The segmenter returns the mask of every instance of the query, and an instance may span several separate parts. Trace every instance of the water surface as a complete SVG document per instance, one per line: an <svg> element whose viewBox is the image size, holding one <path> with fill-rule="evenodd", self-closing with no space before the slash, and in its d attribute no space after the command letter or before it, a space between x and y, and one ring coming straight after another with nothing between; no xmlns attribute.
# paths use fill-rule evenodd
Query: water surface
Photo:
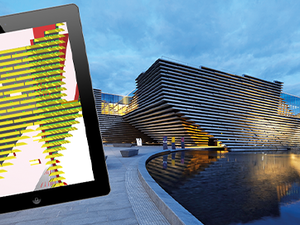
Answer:
<svg viewBox="0 0 300 225"><path fill-rule="evenodd" d="M294 154L232 153L224 153L213 151L192 151L181 151L158 157L153 159L147 164L147 168L150 174L162 188L166 190L171 196L189 211L197 218L206 225L219 225L247 224L258 225L281 224L300 224L300 156Z"/></svg>

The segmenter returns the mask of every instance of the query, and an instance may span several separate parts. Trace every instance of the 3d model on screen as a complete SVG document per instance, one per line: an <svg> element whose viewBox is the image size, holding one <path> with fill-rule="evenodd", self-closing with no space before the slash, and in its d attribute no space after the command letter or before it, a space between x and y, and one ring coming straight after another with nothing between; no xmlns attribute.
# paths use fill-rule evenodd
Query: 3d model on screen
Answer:
<svg viewBox="0 0 300 225"><path fill-rule="evenodd" d="M88 152L88 148L81 111L81 107L70 46L68 44L67 23L58 23L50 25L8 33L0 36L0 41L8 44L0 47L0 117L0 196L2 196L54 187L59 187L64 185L93 180L91 167L84 170L79 166L86 163L90 164Z"/></svg>

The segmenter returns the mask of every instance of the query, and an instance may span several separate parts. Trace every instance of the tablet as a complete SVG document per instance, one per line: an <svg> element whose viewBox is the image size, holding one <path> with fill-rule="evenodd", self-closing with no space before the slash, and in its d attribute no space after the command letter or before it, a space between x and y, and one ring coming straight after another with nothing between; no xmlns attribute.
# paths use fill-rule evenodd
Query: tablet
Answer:
<svg viewBox="0 0 300 225"><path fill-rule="evenodd" d="M98 196L107 195L110 189L102 142L99 127L91 81L80 20L78 7L73 4L0 17L0 200L1 204L0 213L43 206Z"/></svg>

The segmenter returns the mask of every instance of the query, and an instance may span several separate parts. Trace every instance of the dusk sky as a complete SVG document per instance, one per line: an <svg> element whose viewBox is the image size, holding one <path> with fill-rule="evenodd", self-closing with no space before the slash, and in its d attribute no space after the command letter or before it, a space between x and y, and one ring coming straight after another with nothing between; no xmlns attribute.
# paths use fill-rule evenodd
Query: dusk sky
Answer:
<svg viewBox="0 0 300 225"><path fill-rule="evenodd" d="M79 0L75 1L57 0L46 1L42 0L27 1L23 0L0 0L0 16L67 4L74 3L79 7L83 29L93 86L107 93L126 95L135 88L135 78L142 72L148 69L155 60L163 56L172 59L194 66L205 66L239 75L246 74L269 81L277 80L285 83L283 91L290 94L300 96L300 18L300 1L278 0L269 1L249 0L181 0L98 0Z"/></svg>

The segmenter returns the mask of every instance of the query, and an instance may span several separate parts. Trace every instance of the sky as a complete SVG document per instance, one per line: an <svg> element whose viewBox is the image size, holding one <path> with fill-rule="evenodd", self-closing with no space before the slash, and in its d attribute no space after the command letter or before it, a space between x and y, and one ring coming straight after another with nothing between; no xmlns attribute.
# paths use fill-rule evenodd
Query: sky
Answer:
<svg viewBox="0 0 300 225"><path fill-rule="evenodd" d="M282 0L270 0L266 1L252 0L152 0L78 0L74 1L60 0L0 0L0 16L67 4L74 3L79 7L80 15L92 80L92 85L106 93L125 95L135 89L135 78L141 73L147 70L157 59L162 57L197 67L204 66L238 75L246 74L269 81L277 80L283 82L283 91L290 94L300 96L300 18L300 1Z"/></svg>

